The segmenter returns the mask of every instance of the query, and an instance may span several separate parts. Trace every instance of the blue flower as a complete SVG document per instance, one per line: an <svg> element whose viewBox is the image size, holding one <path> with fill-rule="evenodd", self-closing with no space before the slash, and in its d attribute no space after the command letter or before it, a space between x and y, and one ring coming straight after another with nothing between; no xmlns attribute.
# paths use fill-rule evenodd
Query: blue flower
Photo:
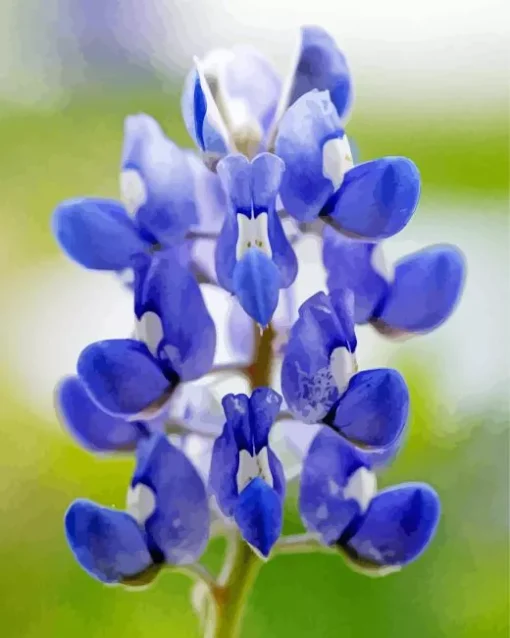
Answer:
<svg viewBox="0 0 510 638"><path fill-rule="evenodd" d="M206 308L199 286L191 273L170 251L158 254L137 269L139 280L135 286L135 313L137 320L137 339L122 339L102 341L89 345L80 355L77 367L79 376L89 394L102 409L113 415L146 417L162 408L180 382L199 378L209 371L212 365L216 344L215 326Z"/></svg>
<svg viewBox="0 0 510 638"><path fill-rule="evenodd" d="M408 159L401 157L386 157L354 166L351 150L337 111L328 91L312 90L294 103L281 120L275 144L275 153L284 160L286 169L282 179L280 194L284 209L292 216L300 221L309 222L321 217L330 223L340 232L360 238L379 239L393 235L401 230L409 221L416 207L420 192L420 179L416 166Z"/></svg>
<svg viewBox="0 0 510 638"><path fill-rule="evenodd" d="M223 424L223 415L217 412L221 407L208 387L191 384L183 384L175 391L166 407L151 419L135 420L120 416L114 416L106 412L93 401L78 377L70 376L63 379L58 385L55 392L56 409L64 425L84 448L94 452L122 452L135 450L139 442L155 433L169 431L181 436L186 436L192 433L209 436L220 434Z"/></svg>
<svg viewBox="0 0 510 638"><path fill-rule="evenodd" d="M352 101L352 85L345 58L329 34L320 27L307 26L300 29L298 45L293 56L289 75L282 82L270 63L253 48L245 46L213 50L202 60L195 59L195 67L187 77L181 102L183 117L188 131L198 148L210 157L218 159L226 154L238 151L252 157L261 151L270 149L281 118L289 106L305 93L313 89L328 90L339 115L344 117Z"/></svg>
<svg viewBox="0 0 510 638"><path fill-rule="evenodd" d="M197 471L184 453L172 445L161 435L155 435L139 444L137 458L137 464L128 495L127 512L103 507L87 500L77 500L69 508L65 517L66 536L71 549L80 565L90 574L102 582L109 583L128 582L141 577L141 582L151 569L166 563L173 565L188 564L197 560L205 549L209 534L209 508L205 486Z"/></svg>
<svg viewBox="0 0 510 638"><path fill-rule="evenodd" d="M310 297L299 309L299 317L291 330L283 362L281 376L282 391L287 405L296 419L309 423L323 422L352 442L363 447L383 448L391 444L401 435L407 419L409 399L406 385L400 374L392 369L379 369L357 372L355 353L357 344L351 306L352 296L343 291L336 291L328 296L321 292Z"/></svg>
<svg viewBox="0 0 510 638"><path fill-rule="evenodd" d="M264 557L268 556L282 529L282 515L285 485L282 465L270 447L268 440L270 428L280 409L281 397L270 388L257 388L249 398L243 394L236 395L228 394L223 399L226 421L222 434L215 442L212 457L210 477L210 488L223 514L235 520L244 539Z"/></svg>
<svg viewBox="0 0 510 638"><path fill-rule="evenodd" d="M348 287L354 294L356 323L370 322L379 330L389 336L428 332L436 328L446 321L454 310L462 292L465 276L465 262L462 254L456 247L448 245L431 246L404 257L393 266L385 261L381 244L351 241L340 236L332 229L326 228L324 232L323 258L328 274L328 286L331 291Z"/></svg>
<svg viewBox="0 0 510 638"><path fill-rule="evenodd" d="M280 159L269 153L262 153L251 161L239 154L226 156L218 165L218 171L230 201L231 205L217 242L215 259L218 282L228 291L235 294L246 313L262 326L267 326L277 306L280 289L290 287L297 274L297 259L275 210L275 202L284 166Z"/></svg>
<svg viewBox="0 0 510 638"><path fill-rule="evenodd" d="M224 209L224 197L217 176L212 174L188 152L181 150L165 136L156 121L146 115L142 114L126 118L120 178L121 201L94 197L77 198L65 201L56 208L52 221L53 231L64 252L81 265L91 269L121 271L132 266L133 257L140 254L149 254L163 246L172 246L182 241L190 229L210 229L212 215L203 216L206 210ZM202 204L208 201L208 209ZM216 227L222 223L218 219Z"/></svg>
<svg viewBox="0 0 510 638"><path fill-rule="evenodd" d="M394 571L416 559L425 549L435 533L440 513L439 499L434 490L424 483L406 483L377 492L377 482L369 461L353 446L324 427L315 438L305 459L301 479L299 506L303 521L308 530L318 533L324 543L338 548L355 568L370 574L380 575Z"/></svg>

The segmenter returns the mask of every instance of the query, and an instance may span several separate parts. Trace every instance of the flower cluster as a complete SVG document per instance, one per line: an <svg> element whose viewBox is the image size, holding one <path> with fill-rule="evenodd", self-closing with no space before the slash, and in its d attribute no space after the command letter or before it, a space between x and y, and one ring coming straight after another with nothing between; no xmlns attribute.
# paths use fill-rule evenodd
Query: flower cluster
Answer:
<svg viewBox="0 0 510 638"><path fill-rule="evenodd" d="M432 539L439 516L439 499L431 487L413 482L377 492L374 469L387 463L401 447L410 402L405 381L397 371L385 368L357 371L355 325L368 322L387 337L428 332L447 320L460 296L464 274L463 258L453 246L434 246L403 259L392 269L385 263L380 242L398 233L410 220L419 199L420 177L411 159L390 156L355 165L344 126L352 100L352 84L345 58L328 34L316 26L301 29L300 45L292 73L283 82L262 55L247 47L214 51L196 63L186 80L182 100L184 121L198 151L179 149L150 116L141 114L126 118L120 177L120 200L84 198L63 202L54 212L53 231L66 254L86 268L111 271L127 278L133 295L134 336L92 343L78 356L77 375L63 380L57 390L58 413L83 446L96 452L133 451L137 457L125 512L78 499L67 511L65 523L68 542L79 563L97 579L110 583L148 582L163 565L196 564L206 547L212 518L225 530L235 529L259 555L267 558L280 542L288 471L272 438L273 425L285 419L285 444L299 450L301 468L299 507L304 526L325 545L339 551L359 569L385 574L414 560ZM307 231L321 232L328 290L318 292L301 304L297 319L288 330L278 330L294 299L298 262L294 246ZM246 355L242 363L234 354L227 368L244 374L252 383L251 394L215 395L213 378L226 367L215 365L218 322L225 322L234 352ZM204 284L223 288L236 300L231 317L215 317L219 308L204 300ZM270 387L270 371L281 358L281 395ZM314 433L310 444L299 445L302 428Z"/></svg>

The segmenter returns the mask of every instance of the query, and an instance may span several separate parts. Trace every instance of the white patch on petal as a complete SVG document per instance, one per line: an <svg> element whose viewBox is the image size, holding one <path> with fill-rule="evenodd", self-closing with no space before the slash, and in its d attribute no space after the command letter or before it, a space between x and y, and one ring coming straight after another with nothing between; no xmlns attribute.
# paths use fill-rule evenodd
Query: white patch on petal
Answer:
<svg viewBox="0 0 510 638"><path fill-rule="evenodd" d="M351 378L356 371L356 357L345 347L338 347L332 353L330 359L330 369L336 385L341 394L345 391Z"/></svg>
<svg viewBox="0 0 510 638"><path fill-rule="evenodd" d="M260 213L256 218L252 220L253 228L253 238L256 249L257 248L270 258L273 257L268 234L268 213Z"/></svg>
<svg viewBox="0 0 510 638"><path fill-rule="evenodd" d="M334 480L330 479L328 481L328 490L331 496L336 496L338 495L340 491L340 487Z"/></svg>
<svg viewBox="0 0 510 638"><path fill-rule="evenodd" d="M237 214L238 230L238 238L236 246L236 258L238 261L243 257L247 250L253 246L252 219L241 213Z"/></svg>
<svg viewBox="0 0 510 638"><path fill-rule="evenodd" d="M145 313L137 322L135 328L135 332L138 339L139 340L146 344L150 352L155 356L156 356L159 346L164 337L163 329L160 317L155 312L150 311Z"/></svg>
<svg viewBox="0 0 510 638"><path fill-rule="evenodd" d="M351 475L343 491L344 499L354 499L358 504L362 512L365 512L369 505L377 490L377 480L376 475L365 467L363 465Z"/></svg>
<svg viewBox="0 0 510 638"><path fill-rule="evenodd" d="M317 508L316 513L316 518L319 520L325 520L329 517L329 512L327 507L325 503L323 503Z"/></svg>
<svg viewBox="0 0 510 638"><path fill-rule="evenodd" d="M128 490L127 499L127 512L137 521L139 525L144 525L156 509L156 501L154 492L147 486L142 483L138 483L135 487Z"/></svg>
<svg viewBox="0 0 510 638"><path fill-rule="evenodd" d="M382 244L378 242L375 246L372 252L370 260L371 265L374 271L388 283L393 283L395 276L395 269L394 264L386 260Z"/></svg>
<svg viewBox="0 0 510 638"><path fill-rule="evenodd" d="M354 165L349 143L345 133L342 138L334 138L327 141L323 147L323 175L332 182L335 192L341 186L346 172L353 168Z"/></svg>
<svg viewBox="0 0 510 638"><path fill-rule="evenodd" d="M237 480L238 492L241 493L248 483L255 478L260 477L271 487L273 487L273 477L270 469L268 455L267 447L265 447L254 457L246 450L241 450L239 456L239 465L237 475Z"/></svg>
<svg viewBox="0 0 510 638"><path fill-rule="evenodd" d="M138 171L134 169L128 169L121 172L120 177L120 187L121 199L129 215L134 216L142 205L143 206L147 201L147 189L144 181Z"/></svg>

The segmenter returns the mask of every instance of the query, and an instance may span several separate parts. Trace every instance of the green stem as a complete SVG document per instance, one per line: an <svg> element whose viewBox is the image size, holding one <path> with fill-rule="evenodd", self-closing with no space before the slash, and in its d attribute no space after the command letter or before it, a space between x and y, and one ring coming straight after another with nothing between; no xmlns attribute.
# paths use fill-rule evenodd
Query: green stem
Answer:
<svg viewBox="0 0 510 638"><path fill-rule="evenodd" d="M214 632L211 634L212 638L239 638L241 634L241 627L248 597L262 562L253 551L238 535L234 542L236 543L234 556L231 566L231 570L225 586L217 588L215 592L215 598L217 606L216 615L216 624Z"/></svg>

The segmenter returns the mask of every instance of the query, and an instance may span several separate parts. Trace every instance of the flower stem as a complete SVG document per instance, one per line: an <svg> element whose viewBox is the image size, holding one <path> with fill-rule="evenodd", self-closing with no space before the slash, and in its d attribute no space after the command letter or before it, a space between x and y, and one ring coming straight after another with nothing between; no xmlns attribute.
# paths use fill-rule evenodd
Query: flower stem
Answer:
<svg viewBox="0 0 510 638"><path fill-rule="evenodd" d="M235 553L232 560L230 573L224 586L215 589L215 598L217 607L216 614L216 625L211 638L239 638L241 634L241 627L248 597L262 562L246 542L242 540L240 536L235 537Z"/></svg>

